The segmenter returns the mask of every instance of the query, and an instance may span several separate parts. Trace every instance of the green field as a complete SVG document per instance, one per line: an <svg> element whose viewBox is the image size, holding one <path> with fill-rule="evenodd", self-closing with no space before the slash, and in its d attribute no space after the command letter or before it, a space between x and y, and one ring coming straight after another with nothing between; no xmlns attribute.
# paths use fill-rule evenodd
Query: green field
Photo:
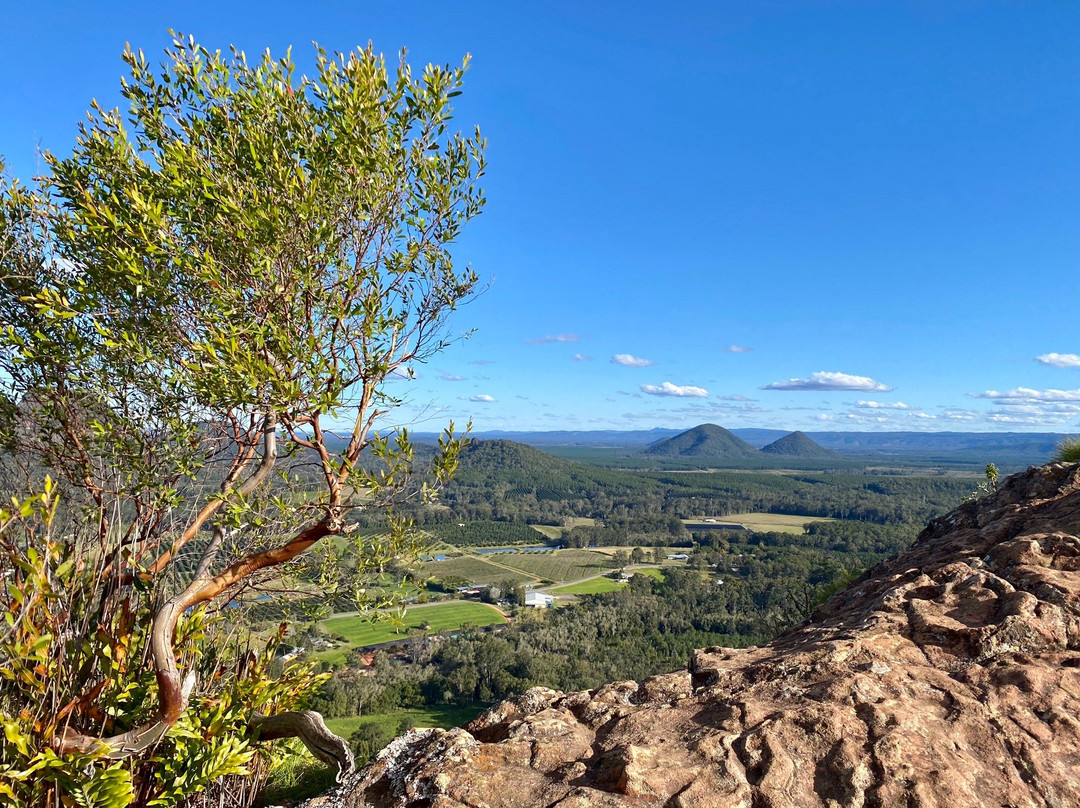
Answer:
<svg viewBox="0 0 1080 808"><path fill-rule="evenodd" d="M506 619L497 609L485 604L467 602L459 603L436 604L410 608L400 621L372 621L359 616L351 616L332 618L321 622L321 627L330 633L342 636L347 640L348 646L317 653L317 658L332 662L344 659L351 648L370 646L408 637L410 629L417 629L427 626L427 630L439 632L457 629L466 624L484 626L505 623Z"/></svg>
<svg viewBox="0 0 1080 808"><path fill-rule="evenodd" d="M600 576L582 582L547 590L549 594L555 595L570 594L576 595L585 594L597 594L610 592L625 586L625 584L605 576Z"/></svg>
<svg viewBox="0 0 1080 808"><path fill-rule="evenodd" d="M556 595L565 594L596 594L609 592L620 588L625 585L605 575L600 576L573 584L544 590L550 594ZM631 570L634 575L641 575L659 580L663 579L664 573L661 568L653 567L644 567Z"/></svg>
<svg viewBox="0 0 1080 808"><path fill-rule="evenodd" d="M433 706L425 709L403 710L381 715L370 715L331 719L326 720L328 728L337 735L347 738L362 726L370 724L380 725L391 731L395 731L405 720L415 727L427 727L450 728L459 726L473 719L488 706L483 704L473 704L463 707L448 705Z"/></svg>
<svg viewBox="0 0 1080 808"><path fill-rule="evenodd" d="M760 532L783 532L795 534L801 534L805 532L805 526L813 522L821 522L838 521L831 518L811 516L752 512L746 513L731 514L724 516L712 517L718 522L733 523L740 524L750 530ZM701 523L705 518L689 519L682 522Z"/></svg>
<svg viewBox="0 0 1080 808"><path fill-rule="evenodd" d="M557 551L538 553L519 553L499 555L499 563L540 579L555 581L570 581L602 573L610 570L610 565L603 556L588 550L568 549Z"/></svg>
<svg viewBox="0 0 1080 808"><path fill-rule="evenodd" d="M637 568L632 570L635 575L642 575L659 580L664 580L664 570L657 567L644 567L642 568Z"/></svg>
<svg viewBox="0 0 1080 808"><path fill-rule="evenodd" d="M552 539L560 539L566 529L560 526L532 524L530 527L547 538Z"/></svg>

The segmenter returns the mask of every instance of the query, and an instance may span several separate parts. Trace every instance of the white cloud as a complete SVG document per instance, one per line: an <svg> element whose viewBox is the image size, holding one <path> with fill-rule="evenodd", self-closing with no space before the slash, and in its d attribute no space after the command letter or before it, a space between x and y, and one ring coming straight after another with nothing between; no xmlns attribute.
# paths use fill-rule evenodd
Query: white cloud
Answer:
<svg viewBox="0 0 1080 808"><path fill-rule="evenodd" d="M1035 360L1042 364L1060 368L1080 368L1080 355L1071 354L1048 353L1036 357Z"/></svg>
<svg viewBox="0 0 1080 808"><path fill-rule="evenodd" d="M484 359L474 360L469 362L469 364L482 366L483 365L494 364L496 360Z"/></svg>
<svg viewBox="0 0 1080 808"><path fill-rule="evenodd" d="M483 394L471 396L469 400L472 402L485 403L491 403L496 402L496 399L489 395Z"/></svg>
<svg viewBox="0 0 1080 808"><path fill-rule="evenodd" d="M982 422L988 424L1006 424L1012 426L1028 426L1037 427L1058 426L1076 423L1076 418L1080 413L1080 390L1074 391L1049 390L1041 391L1022 388L1009 391L989 391L971 396L991 400L995 406L991 411L970 410L954 407L943 408L942 419L966 422Z"/></svg>
<svg viewBox="0 0 1080 808"><path fill-rule="evenodd" d="M894 389L869 377L853 375L837 372L826 372L822 371L812 373L810 378L802 379L791 379L766 385L761 388L767 390L820 391L847 391L888 392Z"/></svg>
<svg viewBox="0 0 1080 808"><path fill-rule="evenodd" d="M842 414L846 420L864 425L894 424L896 422L887 414L878 414L872 415L868 413L856 411L849 411Z"/></svg>
<svg viewBox="0 0 1080 808"><path fill-rule="evenodd" d="M658 386L654 385L642 384L638 386L643 393L651 395L679 397L708 397L708 391L702 388L693 386L679 386L667 381Z"/></svg>
<svg viewBox="0 0 1080 808"><path fill-rule="evenodd" d="M646 367L651 366L655 363L651 360L634 356L630 354L615 354L610 361L611 363L627 367Z"/></svg>
<svg viewBox="0 0 1080 808"><path fill-rule="evenodd" d="M525 340L525 344L539 344L562 343L574 343L579 341L580 337L576 334L560 333L562 334L551 335Z"/></svg>
<svg viewBox="0 0 1080 808"><path fill-rule="evenodd" d="M410 380L419 379L420 375L413 370L412 368L404 366L400 366L393 369L389 374L389 378Z"/></svg>
<svg viewBox="0 0 1080 808"><path fill-rule="evenodd" d="M753 348L748 346L734 345L729 345L724 349L733 353L746 353L754 350Z"/></svg>
<svg viewBox="0 0 1080 808"><path fill-rule="evenodd" d="M1027 388L1019 387L1008 391L998 391L990 390L979 393L970 394L973 398L988 399L997 404L1021 404L1080 401L1080 390L1062 390L1056 389L1038 390Z"/></svg>
<svg viewBox="0 0 1080 808"><path fill-rule="evenodd" d="M752 401L748 397L737 394L730 395L726 395L716 396L720 400L742 402Z"/></svg>
<svg viewBox="0 0 1080 808"><path fill-rule="evenodd" d="M918 408L910 406L902 402L881 402L865 400L859 400L855 406L861 409L882 409L912 411L917 410Z"/></svg>
<svg viewBox="0 0 1080 808"><path fill-rule="evenodd" d="M720 401L714 398L707 401L693 401L682 407L679 411L691 415L700 416L706 419L714 417L727 417L737 414L743 415L747 414L772 412L754 403L744 402L732 402Z"/></svg>
<svg viewBox="0 0 1080 808"><path fill-rule="evenodd" d="M976 420L976 418L981 417L986 414L980 412L958 408L944 408L940 417L948 420L969 422Z"/></svg>
<svg viewBox="0 0 1080 808"><path fill-rule="evenodd" d="M439 378L443 381L454 382L464 381L465 377L460 376L451 374L445 371L442 371Z"/></svg>
<svg viewBox="0 0 1080 808"><path fill-rule="evenodd" d="M575 353L572 357L573 361L579 362L592 361L592 357L584 354L579 353Z"/></svg>

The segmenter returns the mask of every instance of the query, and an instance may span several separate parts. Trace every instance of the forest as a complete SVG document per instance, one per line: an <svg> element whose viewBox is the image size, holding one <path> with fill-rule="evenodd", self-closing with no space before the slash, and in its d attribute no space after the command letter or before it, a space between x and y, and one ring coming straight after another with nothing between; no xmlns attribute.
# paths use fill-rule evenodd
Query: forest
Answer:
<svg viewBox="0 0 1080 808"><path fill-rule="evenodd" d="M632 519L632 532L658 535L674 529L671 520L706 515L718 517L743 511L761 511L858 520L878 524L919 524L953 505L976 488L977 480L971 476L875 474L825 471L776 473L728 470L687 472L610 470L562 459L525 445L502 440L473 441L462 453L457 472L441 493L440 508L413 508L407 512L419 526L467 520L492 520L516 523L557 524L574 517L598 518L613 524Z"/></svg>
<svg viewBox="0 0 1080 808"><path fill-rule="evenodd" d="M411 516L438 540L467 553L469 547L543 544L544 536L529 525L562 525L560 537L546 543L568 547L635 547L634 557L620 548L612 559L615 566L660 563L666 546L682 548L691 556L682 566L661 566L659 576L633 575L628 585L611 592L579 596L574 603L546 612L520 608L521 584L500 584L515 619L495 631L464 627L452 636L415 632L394 648L352 652L310 702L334 723L353 716L408 715L408 711L455 708L474 713L487 704L539 685L569 691L595 687L605 682L639 678L683 667L694 649L709 645L741 646L760 643L813 614L815 607L877 562L911 544L926 521L969 498L979 485L973 478L796 472L786 475L750 472L684 473L600 470L507 441L474 443L463 452L460 474L446 486L438 506L411 510ZM821 516L802 531L688 530L680 518L754 511ZM379 749L399 728L397 724L369 721L350 733L359 760Z"/></svg>

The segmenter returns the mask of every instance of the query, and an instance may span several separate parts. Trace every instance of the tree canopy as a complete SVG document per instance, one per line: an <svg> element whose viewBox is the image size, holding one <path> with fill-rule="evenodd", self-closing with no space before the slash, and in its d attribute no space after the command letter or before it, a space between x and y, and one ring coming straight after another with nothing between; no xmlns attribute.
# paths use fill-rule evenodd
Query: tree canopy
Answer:
<svg viewBox="0 0 1080 808"><path fill-rule="evenodd" d="M0 438L30 489L41 491L46 471L61 485L3 515L3 566L12 571L1 599L9 618L3 653L11 659L31 645L34 653L0 683L6 738L0 797L48 801L67 788L63 774L93 761L107 781L140 802L169 801L159 745L177 743L192 699L229 692L230 718L202 727L204 738L239 732L238 746L202 768L203 782L242 766L250 739L285 734L307 719L302 735L316 754L347 767L347 753L319 733L308 714L265 715L285 705L258 688L265 669L238 662L227 676L223 657L198 646L205 606L267 579L325 536L350 533L350 513L424 496L453 471L462 442L449 431L431 470L415 470L407 432L381 439L374 430L398 402L386 384L447 345L446 317L477 291L478 275L455 264L450 245L483 205L484 140L451 130L452 106L467 67L429 66L417 77L403 58L394 70L370 46L344 55L317 50L313 75L297 77L293 58L212 52L177 34L162 66L153 67L141 51L126 50L125 112L92 106L70 156L45 155L49 173L31 186L0 179ZM360 553L375 565L402 550L404 524L391 518L391 538ZM315 468L316 490L293 473L302 463ZM65 608L28 609L53 598ZM56 528L58 498L65 527Z"/></svg>

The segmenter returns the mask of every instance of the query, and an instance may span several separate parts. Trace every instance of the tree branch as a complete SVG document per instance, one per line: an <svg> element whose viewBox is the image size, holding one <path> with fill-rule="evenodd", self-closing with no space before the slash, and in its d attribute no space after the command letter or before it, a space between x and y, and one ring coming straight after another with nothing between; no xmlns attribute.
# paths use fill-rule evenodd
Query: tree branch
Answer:
<svg viewBox="0 0 1080 808"><path fill-rule="evenodd" d="M193 580L185 590L166 601L155 615L151 631L151 654L158 686L158 714L155 721L115 736L92 738L68 727L53 742L60 752L86 752L108 748L107 757L118 759L136 754L161 739L170 727L174 725L187 707L189 696L195 682L193 672L182 682L171 643L179 617L188 608L210 600L258 570L287 562L326 536L342 530L341 517L332 511L326 518L307 528L285 544L267 551L251 554L239 560L218 575L208 580Z"/></svg>
<svg viewBox="0 0 1080 808"><path fill-rule="evenodd" d="M292 737L298 737L317 759L329 765L336 765L338 769L338 782L342 780L344 776L352 772L354 765L353 755L347 742L328 729L320 713L311 710L285 712L269 717L255 712L249 720L248 725L255 733L257 740L269 740Z"/></svg>

